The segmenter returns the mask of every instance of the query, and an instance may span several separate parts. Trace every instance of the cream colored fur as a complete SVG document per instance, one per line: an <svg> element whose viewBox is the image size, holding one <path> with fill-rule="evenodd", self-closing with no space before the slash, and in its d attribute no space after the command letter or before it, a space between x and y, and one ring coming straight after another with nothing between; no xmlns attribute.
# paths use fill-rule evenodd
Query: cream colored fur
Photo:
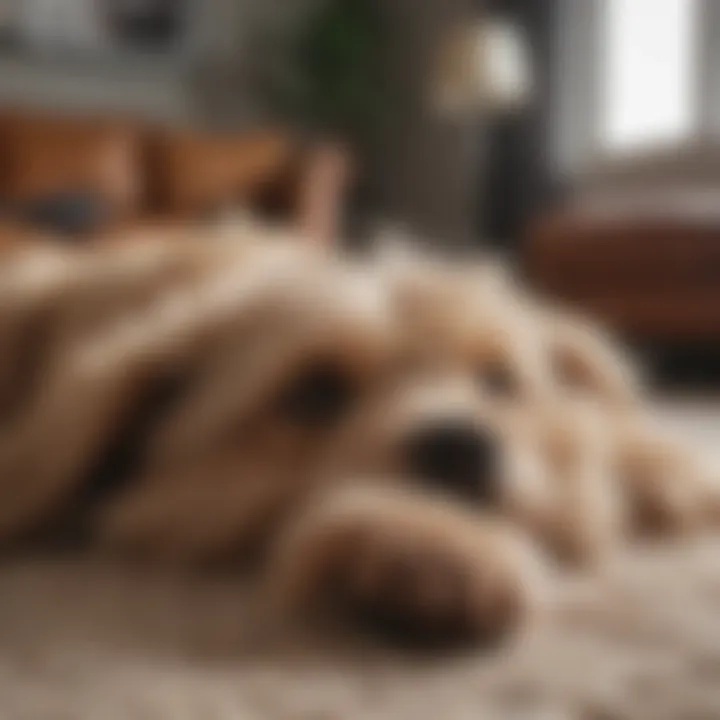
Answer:
<svg viewBox="0 0 720 720"><path fill-rule="evenodd" d="M705 528L720 517L716 479L689 450L664 438L653 427L626 359L594 326L534 298L493 267L402 256L375 258L365 265L281 240L269 245L249 239L242 242L154 242L80 251L42 249L7 260L0 278L0 542L6 544L41 530L72 509L94 466L159 386L172 388L172 400L141 440L140 462L128 484L88 511L94 542L102 547L174 564L228 558L239 566L249 553L260 554L268 588L280 607L341 609L387 631L388 624L420 640L440 643L497 639L516 627L557 565L599 562L636 534L689 532ZM492 478L476 478L497 486L490 501L469 504L442 487L427 487L408 465L405 444L421 428L448 419L491 436L500 460ZM339 383L349 394L349 408L329 420L298 421L292 393L319 368L322 382Z"/></svg>

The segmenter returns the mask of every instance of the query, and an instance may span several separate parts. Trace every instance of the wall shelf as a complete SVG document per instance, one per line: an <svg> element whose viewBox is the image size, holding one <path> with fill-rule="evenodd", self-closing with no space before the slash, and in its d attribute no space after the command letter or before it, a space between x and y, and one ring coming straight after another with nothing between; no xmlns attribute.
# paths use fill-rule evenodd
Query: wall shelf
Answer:
<svg viewBox="0 0 720 720"><path fill-rule="evenodd" d="M124 114L138 114L157 121L190 117L194 112L188 64L175 58L137 57L115 54L98 57L0 52L0 106L21 107L37 107L61 111L112 112Z"/></svg>

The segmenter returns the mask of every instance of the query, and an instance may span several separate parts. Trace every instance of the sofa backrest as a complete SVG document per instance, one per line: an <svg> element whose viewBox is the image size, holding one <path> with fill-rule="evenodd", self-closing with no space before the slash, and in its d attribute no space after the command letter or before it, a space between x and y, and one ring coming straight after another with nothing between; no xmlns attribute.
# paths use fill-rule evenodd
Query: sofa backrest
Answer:
<svg viewBox="0 0 720 720"><path fill-rule="evenodd" d="M221 135L195 130L171 130L104 118L80 118L13 113L0 117L0 196L5 205L25 204L57 193L92 193L101 199L113 221L125 222L148 216L189 218L248 201L267 186L284 178L294 158L292 141L280 131L253 131Z"/></svg>

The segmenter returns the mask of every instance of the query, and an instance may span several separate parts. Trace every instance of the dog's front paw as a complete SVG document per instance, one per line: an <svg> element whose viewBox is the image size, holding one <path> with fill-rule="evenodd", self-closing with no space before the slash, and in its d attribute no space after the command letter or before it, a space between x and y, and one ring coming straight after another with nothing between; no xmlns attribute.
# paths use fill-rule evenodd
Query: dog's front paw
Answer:
<svg viewBox="0 0 720 720"><path fill-rule="evenodd" d="M392 534L370 524L351 533L345 557L340 556L331 574L330 594L344 611L364 629L384 640L407 647L438 648L480 643L487 645L500 641L518 624L522 611L522 598L518 587L507 575L486 564L470 550L461 548L424 532L422 527Z"/></svg>
<svg viewBox="0 0 720 720"><path fill-rule="evenodd" d="M508 528L422 498L390 492L351 491L325 505L323 511L311 513L300 533L294 534L278 567L284 582L284 597L292 603L308 600L320 600L384 641L410 648L447 648L480 644L497 644L520 625L528 605L528 588L533 575L524 556Z"/></svg>
<svg viewBox="0 0 720 720"><path fill-rule="evenodd" d="M632 434L628 433L621 441L618 448L619 474L629 513L632 533L643 536L679 536L699 531L713 522L716 510L720 508L720 487L716 481L717 475L703 462L706 458L697 449L650 426L642 426Z"/></svg>

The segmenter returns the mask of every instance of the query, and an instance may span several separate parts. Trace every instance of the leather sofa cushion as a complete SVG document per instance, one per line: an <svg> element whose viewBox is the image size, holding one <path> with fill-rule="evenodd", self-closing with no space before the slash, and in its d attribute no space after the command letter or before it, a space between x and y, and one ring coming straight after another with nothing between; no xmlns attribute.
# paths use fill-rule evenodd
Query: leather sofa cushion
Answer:
<svg viewBox="0 0 720 720"><path fill-rule="evenodd" d="M522 251L524 269L529 280L546 294L568 301L630 337L637 339L690 342L720 339L720 190L708 188L703 190L682 190L640 199L630 196L621 202L588 204L575 203L536 221L529 229Z"/></svg>
<svg viewBox="0 0 720 720"><path fill-rule="evenodd" d="M104 200L112 216L124 219L140 211L144 192L141 132L132 125L108 120L19 115L4 119L0 126L3 135L5 180L3 194L10 203L25 203L71 189L78 191L91 191Z"/></svg>
<svg viewBox="0 0 720 720"><path fill-rule="evenodd" d="M271 132L258 132L239 135L188 132L167 132L156 135L151 144L152 172L155 195L160 206L172 214L188 217L211 212L249 200L266 184L283 174L283 169L291 160L292 148L284 134Z"/></svg>
<svg viewBox="0 0 720 720"><path fill-rule="evenodd" d="M720 213L714 208L720 205L720 191L716 191L716 202L704 204L690 201L639 206L592 208L569 208L538 220L530 229L523 248L524 265L532 280L548 290L568 298L603 297L673 291L686 287L716 287L720 282Z"/></svg>

